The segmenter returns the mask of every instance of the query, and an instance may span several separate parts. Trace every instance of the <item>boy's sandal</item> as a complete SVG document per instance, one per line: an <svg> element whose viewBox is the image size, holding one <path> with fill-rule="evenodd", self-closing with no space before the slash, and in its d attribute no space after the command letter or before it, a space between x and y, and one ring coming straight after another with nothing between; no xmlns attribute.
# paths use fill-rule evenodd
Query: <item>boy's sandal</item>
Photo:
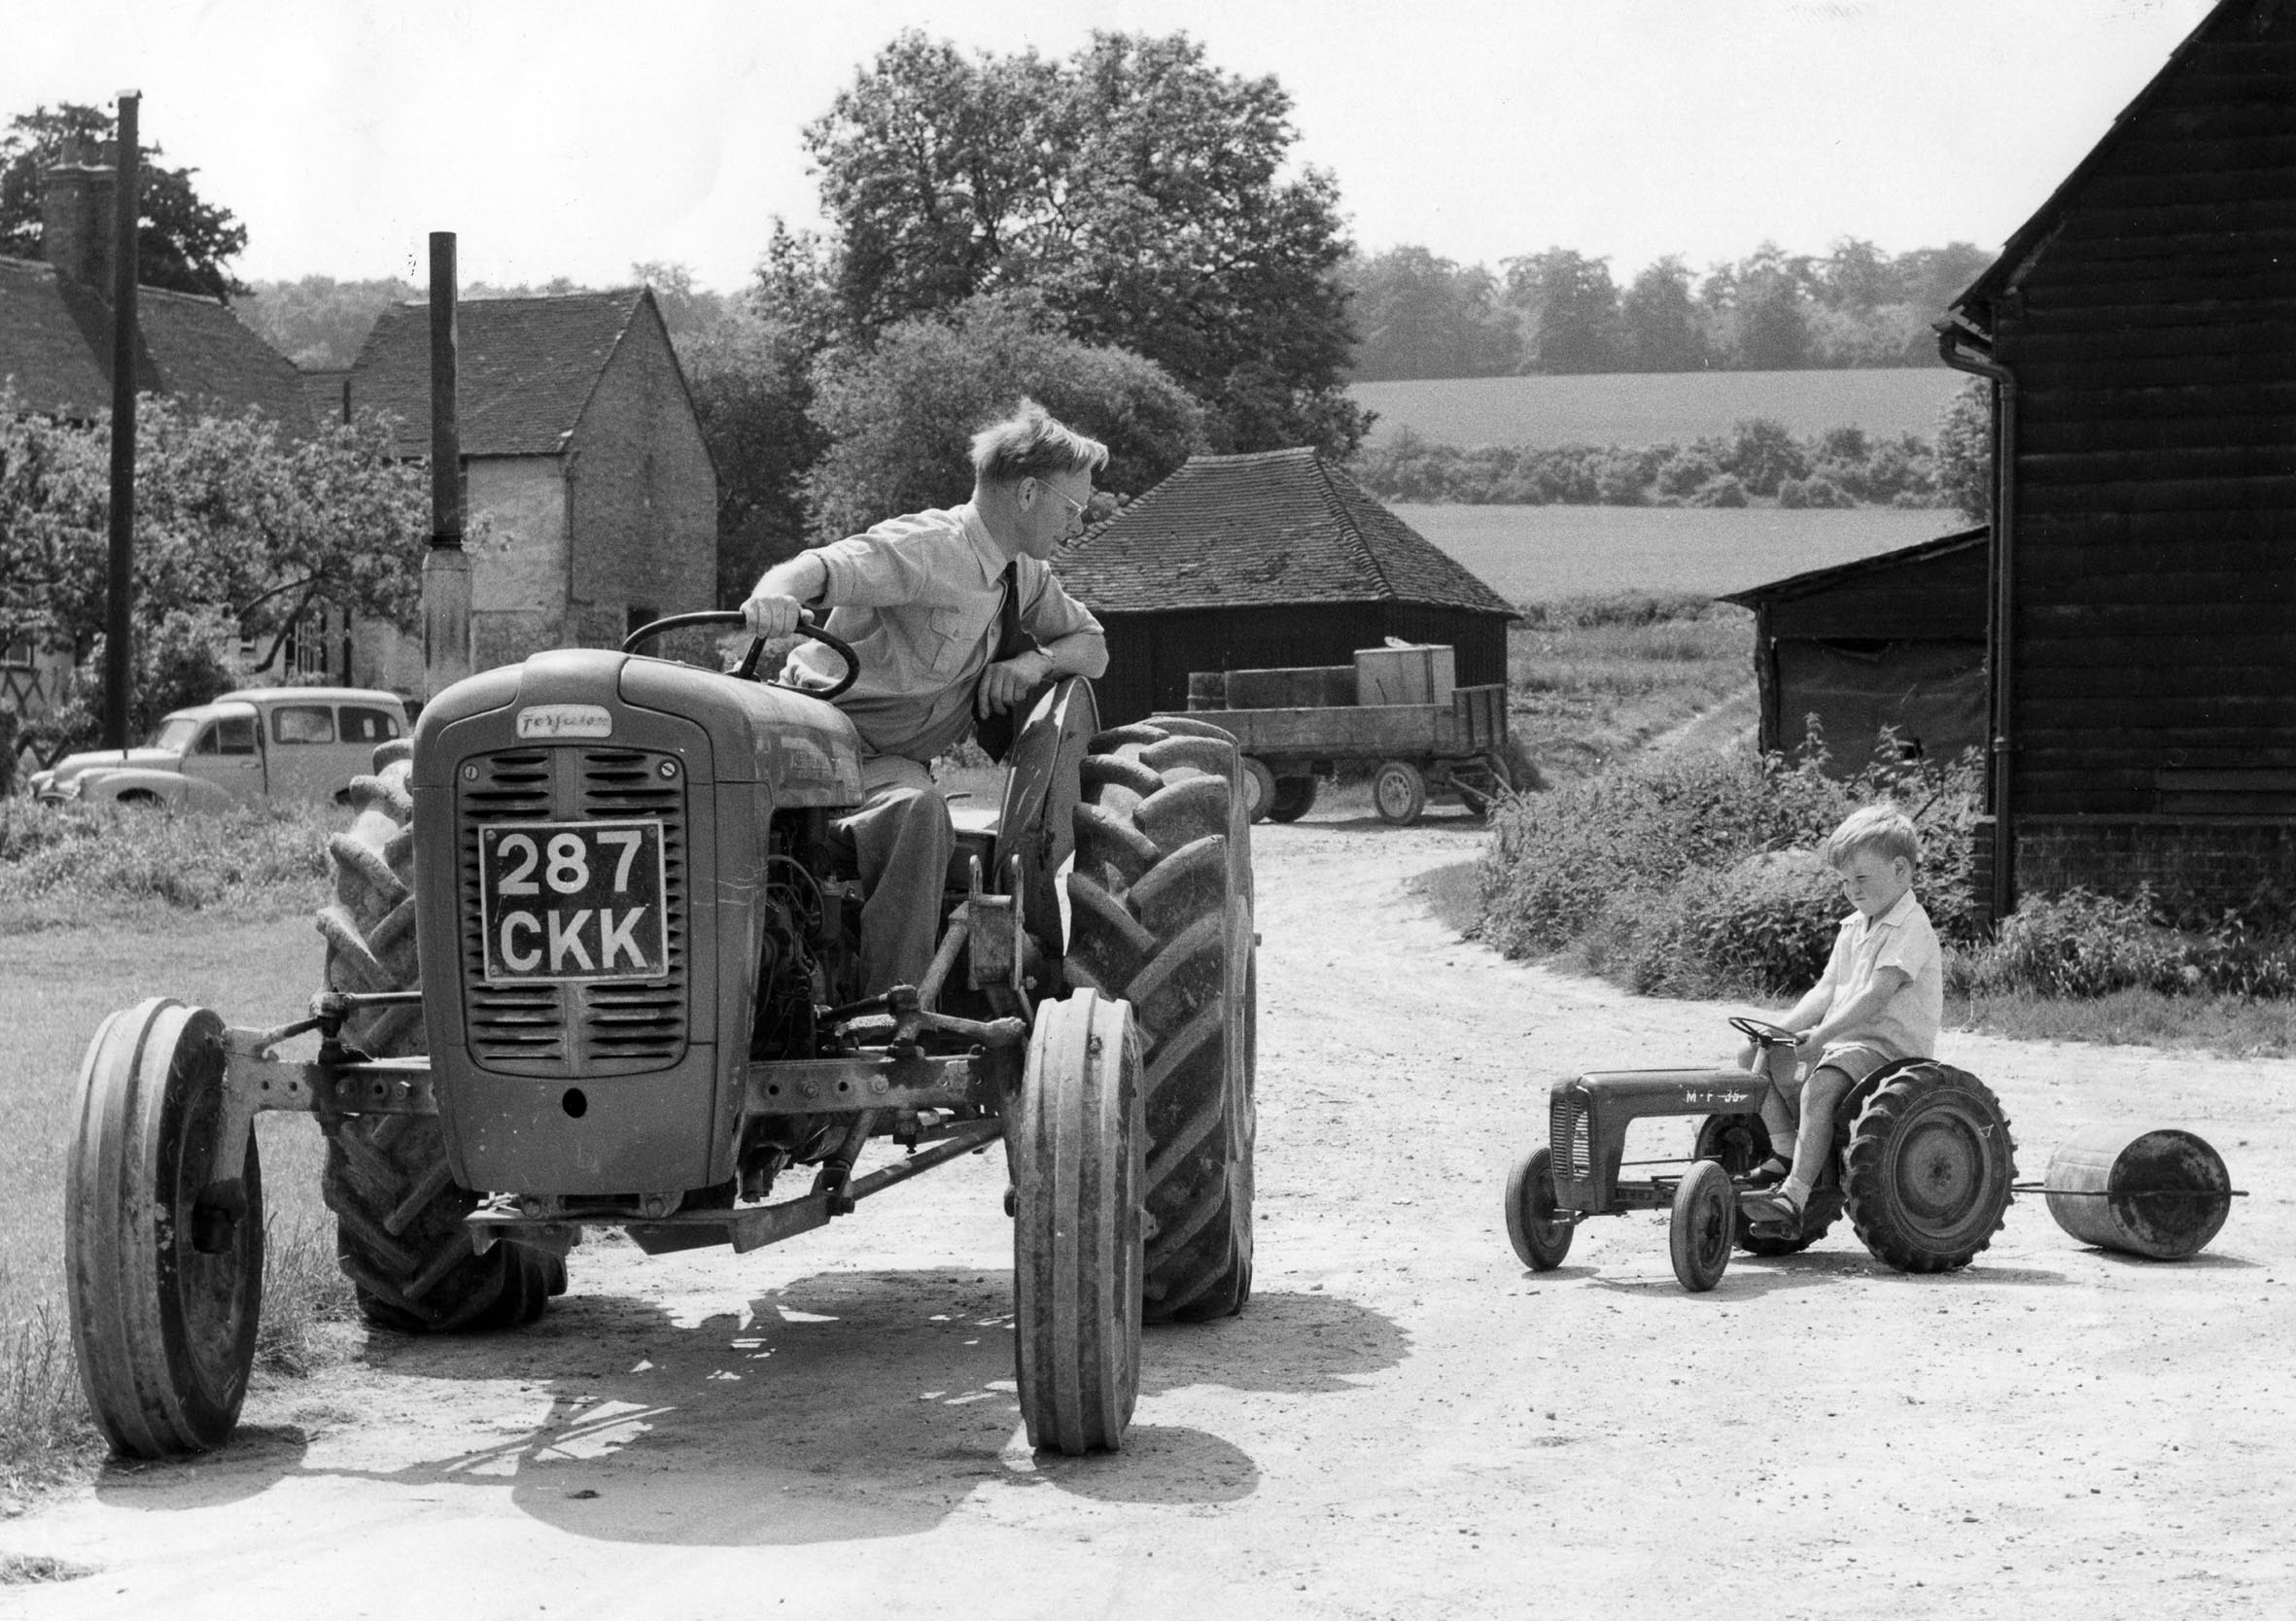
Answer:
<svg viewBox="0 0 2296 1621"><path fill-rule="evenodd" d="M1783 1183L1791 1173L1791 1165L1783 1157L1772 1155L1749 1172L1742 1180L1742 1187L1749 1190L1762 1190L1774 1188Z"/></svg>
<svg viewBox="0 0 2296 1621"><path fill-rule="evenodd" d="M1798 1228L1802 1215L1802 1207L1781 1189L1749 1191L1740 1197L1740 1211L1753 1223Z"/></svg>

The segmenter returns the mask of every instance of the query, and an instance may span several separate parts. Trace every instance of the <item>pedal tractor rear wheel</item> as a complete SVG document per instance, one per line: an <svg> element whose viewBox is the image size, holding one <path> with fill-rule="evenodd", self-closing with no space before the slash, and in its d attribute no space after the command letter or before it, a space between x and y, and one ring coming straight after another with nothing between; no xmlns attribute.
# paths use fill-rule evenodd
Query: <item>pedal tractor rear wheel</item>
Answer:
<svg viewBox="0 0 2296 1621"><path fill-rule="evenodd" d="M1693 1164L1678 1188L1673 1202L1669 1229L1670 1259L1681 1287L1691 1293L1709 1293L1719 1284L1728 1265L1734 1236L1736 1200L1727 1172L1715 1160L1701 1160Z"/></svg>
<svg viewBox="0 0 2296 1621"><path fill-rule="evenodd" d="M2007 1119L1994 1093L1975 1076L1933 1061L1909 1066L1881 1082L1851 1124L1844 1170L1845 1198L1854 1228L1875 1258L1900 1271L1926 1274L1966 1266L2001 1226L2015 1176L2014 1146Z"/></svg>
<svg viewBox="0 0 2296 1621"><path fill-rule="evenodd" d="M1229 735L1206 723L1164 717L1097 734L1081 765L1074 866L1067 879L1072 918L1066 983L1131 1002L1144 1052L1145 1201L1151 1222L1145 1257L1145 1311L1148 1321L1200 1321L1240 1312L1251 1292L1255 1138L1256 979L1249 828L1240 756Z"/></svg>
<svg viewBox="0 0 2296 1621"><path fill-rule="evenodd" d="M95 1421L116 1453L150 1459L202 1452L224 1444L236 1426L254 1359L262 1291L264 1229L259 1155L252 1131L237 1166L221 1165L225 1064L222 1021L213 1012L156 998L109 1016L89 1045L78 1080L75 1135L67 1166L66 1263L70 1319L81 1384ZM200 1195L236 1175L239 1195L229 1211L202 1209Z"/></svg>
<svg viewBox="0 0 2296 1621"><path fill-rule="evenodd" d="M477 1203L478 1193L453 1185L436 1119L403 1115L321 1115L328 1150L321 1190L337 1223L337 1258L367 1322L406 1333L511 1327L533 1322L567 1285L564 1261L520 1245L500 1244L474 1257L463 1219ZM327 944L325 974L329 988L351 991L400 990L420 985L416 952L410 745L403 739L377 747L375 775L355 778L349 792L359 811L349 830L333 835L329 848L333 899L316 919ZM377 1058L417 1054L427 1050L420 1007L402 1005L364 1011L345 1022L344 1041Z"/></svg>
<svg viewBox="0 0 2296 1621"><path fill-rule="evenodd" d="M1118 1449L1136 1402L1142 1313L1144 1129L1139 1045L1129 1006L1086 988L1039 1007L1027 1052L1019 1105L1007 1125L1013 1174L1017 1386L1030 1447L1071 1455Z"/></svg>
<svg viewBox="0 0 2296 1621"><path fill-rule="evenodd" d="M1575 1228L1571 1219L1557 1205L1553 1185L1551 1150L1544 1146L1529 1151L1512 1169L1506 1188L1504 1213L1510 1241L1520 1261L1536 1271L1550 1271L1561 1265L1570 1249Z"/></svg>

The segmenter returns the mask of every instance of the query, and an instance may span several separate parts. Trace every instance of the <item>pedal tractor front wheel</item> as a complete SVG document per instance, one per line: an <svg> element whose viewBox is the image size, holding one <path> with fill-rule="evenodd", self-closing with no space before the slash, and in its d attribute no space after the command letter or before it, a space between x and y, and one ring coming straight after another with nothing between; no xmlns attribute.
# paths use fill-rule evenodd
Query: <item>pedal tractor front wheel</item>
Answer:
<svg viewBox="0 0 2296 1621"><path fill-rule="evenodd" d="M1504 1211L1510 1241L1520 1261L1537 1271L1550 1271L1560 1266L1570 1251L1574 1229L1569 1214L1558 1209L1554 1190L1550 1148L1543 1146L1528 1152L1512 1169L1506 1189Z"/></svg>
<svg viewBox="0 0 2296 1621"><path fill-rule="evenodd" d="M259 1155L250 1131L238 1163L226 1166L223 1022L213 1012L154 998L109 1017L94 1038L81 1067L66 1192L66 1264L70 1319L80 1379L93 1417L116 1453L147 1460L201 1452L224 1444L236 1426L254 1359L262 1289L264 1235ZM227 1209L201 1204L202 1195L236 1179L236 1194Z"/></svg>
<svg viewBox="0 0 2296 1621"><path fill-rule="evenodd" d="M1030 1038L1019 1105L1007 1127L1013 1177L1017 1386L1030 1447L1071 1455L1118 1449L1135 1404L1138 1385L1144 1255L1141 1218L1145 1128L1142 1117L1139 1045L1129 1006L1087 989L1040 1007Z"/></svg>
<svg viewBox="0 0 2296 1621"><path fill-rule="evenodd" d="M1707 1293L1717 1287L1727 1268L1735 1231L1736 1200L1728 1174L1717 1161L1701 1160L1693 1164L1678 1188L1673 1201L1669 1229L1670 1259L1679 1282L1687 1293Z"/></svg>

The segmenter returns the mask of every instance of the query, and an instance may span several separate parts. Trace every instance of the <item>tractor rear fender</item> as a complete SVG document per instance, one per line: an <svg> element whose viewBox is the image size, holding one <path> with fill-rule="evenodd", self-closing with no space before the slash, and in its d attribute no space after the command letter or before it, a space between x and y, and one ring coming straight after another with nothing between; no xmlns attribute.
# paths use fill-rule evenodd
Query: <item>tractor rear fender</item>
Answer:
<svg viewBox="0 0 2296 1621"><path fill-rule="evenodd" d="M1557 1205L1591 1215L1610 1211L1629 1121L1643 1117L1757 1114L1767 1083L1735 1066L1719 1068L1597 1072L1555 1083L1550 1095L1549 1138Z"/></svg>
<svg viewBox="0 0 2296 1621"><path fill-rule="evenodd" d="M1004 889L1014 857L1021 859L1020 891L1026 929L1055 964L1064 955L1056 875L1074 849L1073 811L1081 797L1080 769L1090 739L1100 730L1091 683L1077 676L1059 680L1033 706L1017 736L1009 759L1009 774L996 827L993 874L987 876L991 888Z"/></svg>

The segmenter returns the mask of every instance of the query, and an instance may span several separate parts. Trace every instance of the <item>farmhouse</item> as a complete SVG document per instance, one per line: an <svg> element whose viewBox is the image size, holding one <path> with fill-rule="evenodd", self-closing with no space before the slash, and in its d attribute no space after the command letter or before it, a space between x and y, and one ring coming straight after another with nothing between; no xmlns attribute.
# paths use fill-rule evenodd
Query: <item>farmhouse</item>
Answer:
<svg viewBox="0 0 2296 1621"><path fill-rule="evenodd" d="M1847 776L1867 764L1882 728L1893 728L1900 745L1916 757L1941 762L1985 742L1988 531L1981 527L1847 564L1801 573L1722 597L1755 612L1759 749L1792 752L1800 748L1814 720L1827 754L1827 770Z"/></svg>
<svg viewBox="0 0 2296 1621"><path fill-rule="evenodd" d="M458 415L469 510L473 528L471 639L473 667L483 669L561 645L611 646L647 619L713 606L715 591L716 481L685 381L650 289L473 301L459 306ZM419 300L385 310L341 385L344 410L393 414L400 455L426 460L430 449L429 311ZM360 683L419 690L423 674L419 643L383 626L361 624L354 633L350 675Z"/></svg>
<svg viewBox="0 0 2296 1621"><path fill-rule="evenodd" d="M1999 915L2017 898L2079 884L2125 895L2142 882L2178 901L2220 906L2249 898L2260 884L2296 890L2296 9L2268 0L2222 0L1950 311L1939 337L1948 363L1992 379L1996 477L1990 588L1991 820L1980 841L1981 885Z"/></svg>
<svg viewBox="0 0 2296 1621"><path fill-rule="evenodd" d="M97 421L110 411L113 275L112 256L116 155L109 142L91 150L74 138L44 178L41 261L0 258L0 379L13 389L18 407L77 424ZM135 362L138 392L166 396L201 409L230 416L254 408L294 433L308 433L312 420L295 368L217 300L145 286L138 289ZM40 653L0 627L0 707L31 720L62 701L72 668L67 655Z"/></svg>
<svg viewBox="0 0 2296 1621"><path fill-rule="evenodd" d="M1065 585L1099 617L1108 635L1110 669L1096 687L1103 719L1116 723L1186 707L1191 672L1348 664L1357 648L1378 646L1387 638L1453 645L1460 685L1504 683L1512 605L1456 562L1423 538L1310 448L1195 458L1100 527L1057 566Z"/></svg>

